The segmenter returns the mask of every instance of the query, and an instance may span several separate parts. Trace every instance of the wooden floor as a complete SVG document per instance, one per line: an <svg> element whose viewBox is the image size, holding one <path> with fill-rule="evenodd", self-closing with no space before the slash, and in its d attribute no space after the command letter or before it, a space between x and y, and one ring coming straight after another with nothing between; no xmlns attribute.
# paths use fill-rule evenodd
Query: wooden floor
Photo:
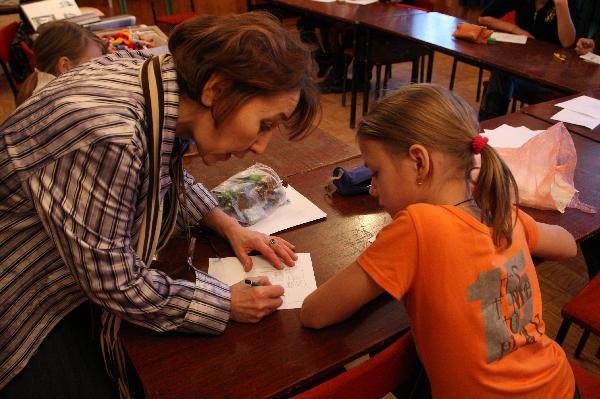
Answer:
<svg viewBox="0 0 600 399"><path fill-rule="evenodd" d="M560 313L562 306L587 283L586 269L583 259L580 255L575 258L564 262L546 262L539 265L537 269L544 303L544 317L546 324L546 332L551 337L555 336L562 320ZM336 136L345 142L355 146L354 133L348 126L349 108L341 107L341 94L322 95L323 117L320 123L322 129ZM459 63L455 91L466 99L477 109L479 104L475 102L475 95L477 79L477 68ZM591 336L579 360L582 366L600 376L600 361L594 355L600 346L600 337ZM444 86L448 86L451 64L451 58L436 53L434 66L433 81ZM0 80L0 121L4 120L7 115L14 109L14 103L9 89L3 77ZM395 65L393 72L393 78L388 89L392 90L408 82L410 74L408 65ZM572 326L563 347L571 358L582 331L576 326ZM6 18L2 17L0 21L0 25L4 25Z"/></svg>

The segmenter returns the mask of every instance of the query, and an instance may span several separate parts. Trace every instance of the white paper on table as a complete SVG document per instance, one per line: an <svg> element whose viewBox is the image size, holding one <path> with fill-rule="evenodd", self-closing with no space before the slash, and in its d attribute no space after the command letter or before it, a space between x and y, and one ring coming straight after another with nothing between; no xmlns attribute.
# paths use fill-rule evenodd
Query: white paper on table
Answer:
<svg viewBox="0 0 600 399"><path fill-rule="evenodd" d="M514 127L504 124L492 130L485 128L483 136L488 137L489 141L488 144L496 148L519 148L532 138L545 131L543 130L535 130L535 131L523 126L519 127Z"/></svg>
<svg viewBox="0 0 600 399"><path fill-rule="evenodd" d="M600 119L592 117L588 115L567 109L563 109L551 117L551 119L569 123L578 125L593 129L600 124Z"/></svg>
<svg viewBox="0 0 600 399"><path fill-rule="evenodd" d="M584 114L596 119L600 119L600 99L593 98L588 96L580 96L575 98L562 102L555 104L555 106L573 111Z"/></svg>
<svg viewBox="0 0 600 399"><path fill-rule="evenodd" d="M268 235L299 225L324 218L328 215L315 205L309 200L289 185L285 189L286 191L287 203L279 207L275 210L270 215L256 223L247 227L251 230L261 232Z"/></svg>
<svg viewBox="0 0 600 399"><path fill-rule="evenodd" d="M501 32L493 32L491 36L491 38L497 41L498 42L505 42L521 44L526 44L527 40L527 36L525 35L519 35Z"/></svg>
<svg viewBox="0 0 600 399"><path fill-rule="evenodd" d="M293 267L284 266L282 270L275 269L266 259L260 256L252 256L253 266L251 271L245 272L242 265L236 257L219 258L210 258L209 263L208 274L230 285L237 283L245 279L260 276L266 276L273 285L282 285L285 291L282 304L278 309L289 309L300 308L304 300L310 293L316 289L316 283L311 259L309 253L297 253L298 259Z"/></svg>
<svg viewBox="0 0 600 399"><path fill-rule="evenodd" d="M596 64L600 64L600 55L598 55L590 52L588 53L580 56L580 58L581 58L588 62L591 62Z"/></svg>

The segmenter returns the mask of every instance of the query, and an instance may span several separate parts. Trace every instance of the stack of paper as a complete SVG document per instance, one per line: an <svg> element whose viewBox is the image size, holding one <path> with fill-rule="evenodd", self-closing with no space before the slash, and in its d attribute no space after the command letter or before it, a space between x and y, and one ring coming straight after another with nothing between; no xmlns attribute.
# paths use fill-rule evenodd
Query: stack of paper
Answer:
<svg viewBox="0 0 600 399"><path fill-rule="evenodd" d="M490 130L485 128L483 136L484 136L489 138L488 144L495 148L518 148L522 146L531 139L544 131L545 130L532 130L524 126L518 127L514 127L504 124L494 129Z"/></svg>
<svg viewBox="0 0 600 399"><path fill-rule="evenodd" d="M252 256L253 266L251 272L245 272L242 265L238 259L234 257L223 258L219 259L210 257L209 262L208 274L230 285L235 284L245 279L254 277L263 276L267 277L272 285L281 285L285 291L282 304L278 309L289 309L300 308L304 300L310 293L316 289L316 282L310 254L306 253L297 253L298 259L293 267L285 267L280 270L276 269L262 257L256 256Z"/></svg>
<svg viewBox="0 0 600 399"><path fill-rule="evenodd" d="M600 125L600 100L587 96L580 96L567 101L555 104L554 105L563 109L551 117L551 119L578 125L593 129Z"/></svg>

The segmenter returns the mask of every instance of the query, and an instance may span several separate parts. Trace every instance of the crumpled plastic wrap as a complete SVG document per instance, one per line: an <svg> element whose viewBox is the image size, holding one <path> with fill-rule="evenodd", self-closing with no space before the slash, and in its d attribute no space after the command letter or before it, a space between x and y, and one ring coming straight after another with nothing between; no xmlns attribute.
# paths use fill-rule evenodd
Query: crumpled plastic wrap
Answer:
<svg viewBox="0 0 600 399"><path fill-rule="evenodd" d="M541 209L564 212L567 207L576 208L587 213L596 213L597 209L580 201L578 197L578 192L574 186L574 176L577 159L576 150L571 136L562 122L552 126L542 133L529 140L522 146L518 148L496 148L497 151L510 168L516 180L519 191L519 201L520 205Z"/></svg>
<svg viewBox="0 0 600 399"><path fill-rule="evenodd" d="M238 220L241 225L250 226L265 218L280 206L287 202L285 187L282 180L272 168L260 163L256 163L250 167L234 175L214 188L212 192L219 202L219 206L224 212Z"/></svg>

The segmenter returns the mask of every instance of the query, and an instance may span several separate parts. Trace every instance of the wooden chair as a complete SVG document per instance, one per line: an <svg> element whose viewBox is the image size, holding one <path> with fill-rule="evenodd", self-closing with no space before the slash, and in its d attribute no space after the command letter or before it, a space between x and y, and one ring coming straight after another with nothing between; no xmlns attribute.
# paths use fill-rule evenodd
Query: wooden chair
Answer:
<svg viewBox="0 0 600 399"><path fill-rule="evenodd" d="M590 332L600 336L600 274L598 274L574 297L562 308L561 313L563 321L555 339L561 346L572 323L576 324L583 328L583 332L575 351L574 356L579 357L588 339ZM596 357L600 358L600 347L596 353Z"/></svg>
<svg viewBox="0 0 600 399"><path fill-rule="evenodd" d="M569 362L573 371L575 379L581 398L585 399L590 398L597 398L600 393L600 377L597 376L589 372L582 367L575 361L569 360Z"/></svg>
<svg viewBox="0 0 600 399"><path fill-rule="evenodd" d="M399 63L412 62L411 83L425 80L424 75L425 56L433 57L433 53L427 46L382 33L370 35L370 58L362 51L354 55L354 48L344 49L344 66L342 90L342 105L346 106L346 95L348 90L346 77L348 72L349 60L354 59L354 62L362 62L366 70L370 73L370 68L375 65L376 71L375 98L377 99L387 87L388 80L391 76L391 65ZM398 7L415 9L429 12L433 10L433 2L429 0L416 0L414 5L394 4ZM363 84L363 91L367 93L370 89L370 81L364 79ZM363 106L363 116L368 110L368 96L364 96L367 100ZM383 85L381 85L381 70L385 66ZM351 113L355 115L356 110L352 108ZM419 64L421 73L419 79ZM358 49L365 47L358 45ZM354 84L354 91L358 89Z"/></svg>
<svg viewBox="0 0 600 399"><path fill-rule="evenodd" d="M193 0L189 0L189 11L174 13L174 9L173 7L172 0L164 0L164 4L165 14L158 14L156 11L156 0L151 0L151 5L152 13L155 25L160 25L160 24L169 26L171 28L188 19L198 16L195 9L195 5Z"/></svg>
<svg viewBox="0 0 600 399"><path fill-rule="evenodd" d="M333 399L346 398L379 399L403 384L412 383L414 375L420 366L412 338L412 335L408 332L384 349L359 365L344 372L316 386L293 397L293 399Z"/></svg>
<svg viewBox="0 0 600 399"><path fill-rule="evenodd" d="M13 22L0 29L0 65L2 68L5 77L9 84L15 98L21 85L21 84L15 80L10 70L9 63L8 65L11 44L15 36L18 26L18 22Z"/></svg>

